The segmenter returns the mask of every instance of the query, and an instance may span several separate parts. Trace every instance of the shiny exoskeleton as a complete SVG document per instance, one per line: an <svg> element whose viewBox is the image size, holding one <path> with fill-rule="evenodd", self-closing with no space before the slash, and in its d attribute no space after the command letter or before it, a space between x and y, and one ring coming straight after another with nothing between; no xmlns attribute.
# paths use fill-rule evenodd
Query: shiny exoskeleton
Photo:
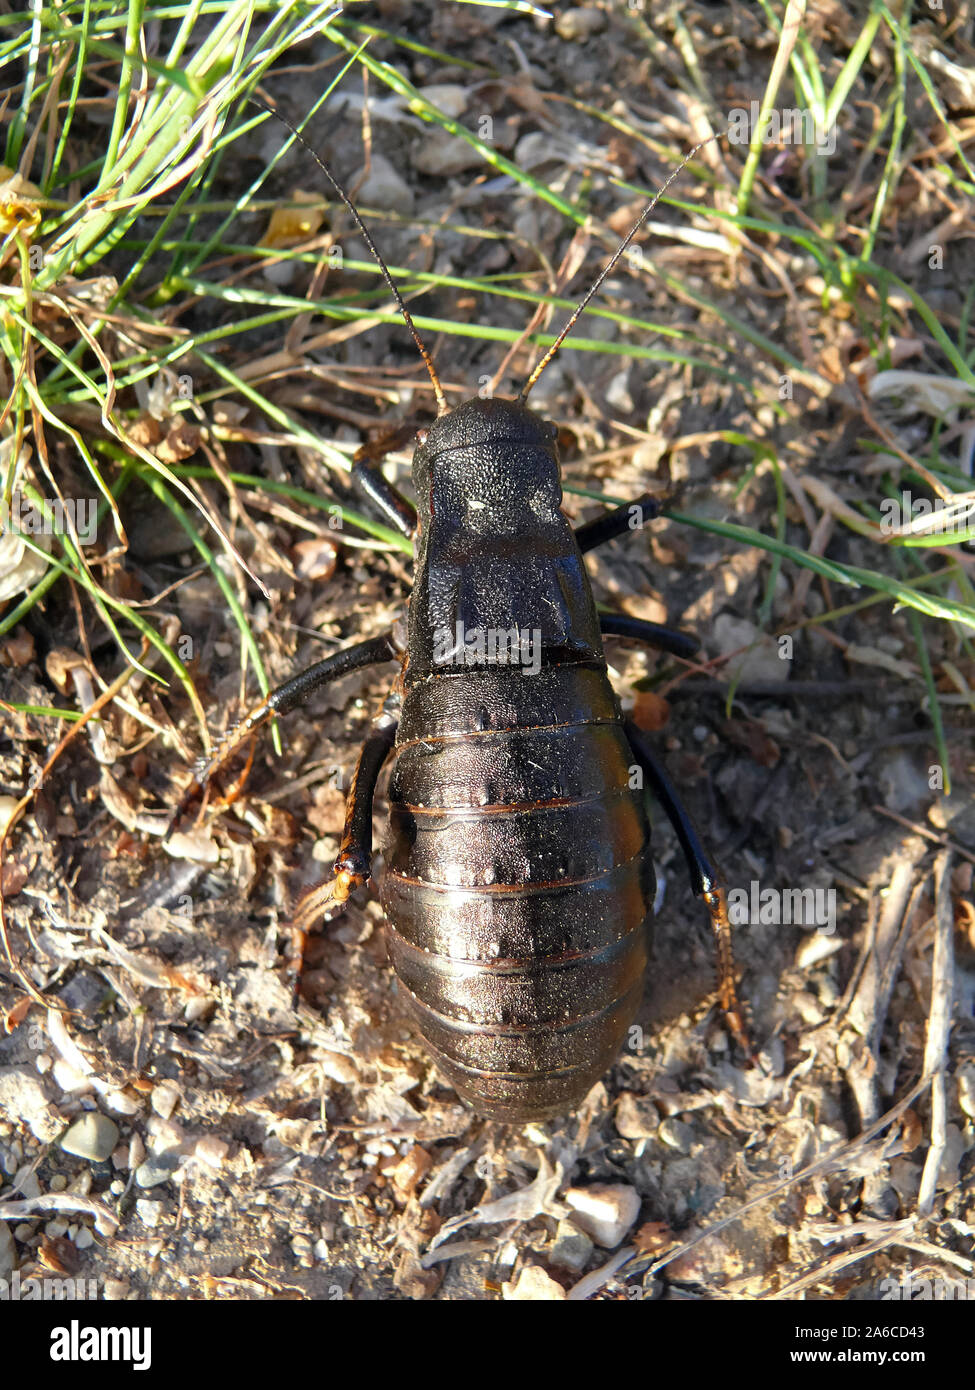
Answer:
<svg viewBox="0 0 975 1390"><path fill-rule="evenodd" d="M643 786L651 788L674 826L716 935L721 1003L738 1042L749 1051L736 994L727 912L720 876L645 736L623 717L607 675L601 635L629 636L687 657L697 644L685 635L621 615L597 614L582 553L655 517L658 507L646 496L574 531L563 512L556 429L524 404L528 392L649 212L648 208L515 399L472 399L449 410L439 379L387 269L347 197L322 164L373 251L430 372L440 413L417 437L412 469L416 509L384 479L372 445L359 451L352 474L385 518L414 540L415 572L406 626L335 653L274 691L236 727L200 777L204 780L260 725L300 705L311 691L353 669L396 659L402 669L360 753L347 804L345 831L333 878L304 897L294 918L297 932L332 914L371 876L373 798L380 770L391 759L383 896L389 954L414 1020L443 1074L480 1114L518 1122L570 1112L613 1062L642 1001L655 883Z"/></svg>
<svg viewBox="0 0 975 1390"><path fill-rule="evenodd" d="M401 711L389 788L390 818L382 901L388 919L387 948L420 1031L457 1091L478 1109L504 1120L571 1110L613 1062L642 998L655 881L643 792L633 789L636 762L606 670L597 615L579 545L564 515L554 431L525 406L506 400L472 400L432 424L413 461L419 523ZM451 653L474 662L438 662L434 636L462 633L528 633L538 642L537 663L478 663L476 650ZM524 657L513 636L503 654Z"/></svg>

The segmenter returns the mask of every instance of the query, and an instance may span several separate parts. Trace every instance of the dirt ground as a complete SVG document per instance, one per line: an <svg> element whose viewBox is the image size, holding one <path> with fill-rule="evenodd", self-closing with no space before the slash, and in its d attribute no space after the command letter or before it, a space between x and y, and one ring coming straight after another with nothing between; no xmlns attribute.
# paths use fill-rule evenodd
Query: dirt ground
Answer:
<svg viewBox="0 0 975 1390"><path fill-rule="evenodd" d="M71 1012L20 1011L0 1041L0 1209L0 1277L59 1274L91 1281L106 1298L488 1299L502 1297L874 1299L895 1296L905 1277L972 1281L975 1202L970 1190L975 1104L972 716L961 701L945 705L955 787L950 797L931 785L936 754L908 618L884 601L812 628L809 619L864 596L783 564L761 640L753 627L769 581L769 555L665 519L589 558L597 602L696 633L704 656L692 666L608 639L610 671L624 704L649 728L735 890L819 890L832 915L820 930L751 917L735 934L743 991L764 1068L748 1068L715 1012L713 946L669 823L654 817L655 862L664 888L645 1000L628 1047L573 1117L517 1128L475 1118L442 1082L408 1025L386 954L375 886L310 946L302 1003L292 1010L285 954L289 914L301 889L323 877L336 853L349 777L366 725L388 687L388 669L345 677L282 725L283 755L262 740L242 796L166 851L159 832L188 779L199 735L182 693L133 685L128 696L159 733L114 706L106 725L119 757L100 766L84 733L59 758L3 853L9 947L38 989ZM626 498L659 487L682 513L776 531L775 482L720 432L760 436L793 471L811 470L849 504L876 497L863 443L870 435L839 366L861 324L844 309L823 313L811 262L782 251L796 289L790 294L763 260L656 235L645 254L799 357L834 388L819 394L801 382L778 412L780 365L657 277L614 273L602 303L700 335L692 350L730 373L746 366L758 395L714 371L565 350L532 399L558 421L566 483ZM490 112L499 148L573 199L590 180L593 211L619 235L639 205L609 175L655 188L674 165L581 109L609 109L678 155L700 137L702 108L680 83L670 6L652 6L660 51L638 42L625 6L587 11L606 27L583 41L521 16L451 5L377 3L371 21L476 65L454 67L376 39L369 52L398 63L414 84L466 91L465 124ZM369 83L371 159L388 159L424 225L380 218L375 233L390 261L465 276L535 268L538 245L557 267L572 233L557 212L463 158ZM339 544L333 574L321 554L330 537L315 516L317 579L301 577L311 530L288 512L252 511L261 543L218 487L207 494L272 597L233 574L274 682L345 643L385 631L409 594L410 564L401 554ZM430 399L392 386L422 379L404 330L383 325L341 339L263 389L321 434L356 443ZM192 670L215 735L245 708L237 633L206 570L148 611L194 641ZM690 3L680 7L722 111L760 97L775 48L758 6ZM61 706L44 662L53 647L79 648L79 612L62 584L27 619L27 647L0 638L0 698ZM126 498L131 595L151 599L188 575L197 557L146 492ZM227 447L230 465L350 500L344 480L307 451L241 443ZM0 731L0 793L17 798L54 748L53 723L18 714ZM362 80L351 73L315 137L345 180L363 173ZM497 368L503 345L452 335L432 343L455 403ZM264 86L297 119L322 87L324 44L309 42L290 76ZM846 54L846 5L814 8L821 60L835 76ZM944 215L906 179L898 206L897 241L905 246ZM914 286L956 315L971 277L971 250L936 285L915 268ZM485 310L475 295L440 290L419 302L424 315L469 321ZM852 565L878 567L878 547L834 525L825 554ZM123 670L113 640L82 603L91 655L106 682ZM289 154L268 193L324 187L305 154ZM948 624L926 626L932 655L974 673ZM87 1110L111 1119L84 1150L68 1152L63 1135ZM519 329L528 311L518 300L489 300L494 324ZM810 547L808 520L789 494L784 539ZM279 348L274 327L235 346L244 361ZM795 161L777 184L787 207L808 195ZM590 1239L597 1198L620 1224L601 1244ZM0 971L0 1006L11 1011L24 996L10 968ZM837 162L862 149L855 122L841 130ZM249 157L266 159L282 132L262 128ZM677 196L702 198L708 184L690 169ZM267 216L242 217L238 240L257 240ZM476 240L439 225L449 220L496 233ZM600 507L569 495L566 510L586 520ZM594 238L585 265L595 270L611 248ZM584 336L612 335L610 320L590 318ZM890 230L875 255L899 265ZM396 454L389 472L404 482L409 454ZM701 165L718 172L726 156L716 146ZM659 209L659 222L687 224L676 208ZM726 682L741 680L729 713Z"/></svg>

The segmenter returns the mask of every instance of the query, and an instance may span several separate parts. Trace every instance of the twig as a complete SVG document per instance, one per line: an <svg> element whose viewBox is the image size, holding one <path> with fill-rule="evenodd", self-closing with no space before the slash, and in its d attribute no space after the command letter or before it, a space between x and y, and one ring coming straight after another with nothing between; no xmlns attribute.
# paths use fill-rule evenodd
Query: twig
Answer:
<svg viewBox="0 0 975 1390"><path fill-rule="evenodd" d="M673 1248L650 1266L649 1273L654 1274L704 1240L738 1220L758 1205L816 1174L841 1165L879 1133L909 1109L928 1085L928 1078L923 1075L900 1101L853 1140L837 1146L797 1173L779 1180L740 1206L733 1212L698 1232L689 1240Z"/></svg>
<svg viewBox="0 0 975 1390"><path fill-rule="evenodd" d="M761 1301L776 1301L795 1297L800 1291L833 1275L852 1264L900 1242L900 1237L910 1231L914 1223L912 1218L890 1224L894 1229L857 1249L841 1252L769 1295Z"/></svg>
<svg viewBox="0 0 975 1390"><path fill-rule="evenodd" d="M884 815L913 832L975 864L975 853L957 841L952 839L946 835L939 835L931 831L921 824L907 819L883 806L876 805L872 808L875 813Z"/></svg>
<svg viewBox="0 0 975 1390"><path fill-rule="evenodd" d="M924 1059L924 1076L932 1081L931 1143L925 1161L918 1199L917 1213L920 1220L928 1217L932 1211L941 1161L945 1151L947 1110L945 1084L945 1071L952 1010L954 975L953 946L953 915L950 878L951 854L947 851L938 857L936 868L936 927L932 965L931 1001Z"/></svg>
<svg viewBox="0 0 975 1390"><path fill-rule="evenodd" d="M904 857L896 864L878 920L871 912L871 923L877 920L876 931L868 932L858 966L863 971L849 1004L849 1021L862 1037L862 1044L854 1049L846 1071L860 1114L861 1123L868 1123L876 1117L880 1107L877 1083L880 1043L891 993L921 890L921 884L912 889L917 864L925 852L922 848L911 858Z"/></svg>

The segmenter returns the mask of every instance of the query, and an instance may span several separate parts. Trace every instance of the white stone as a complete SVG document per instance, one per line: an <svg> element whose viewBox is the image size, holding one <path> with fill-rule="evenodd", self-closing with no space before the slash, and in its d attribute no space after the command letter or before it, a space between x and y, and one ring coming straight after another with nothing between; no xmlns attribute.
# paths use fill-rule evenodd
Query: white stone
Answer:
<svg viewBox="0 0 975 1390"><path fill-rule="evenodd" d="M586 1187L571 1188L565 1193L564 1200L573 1213L573 1221L600 1246L610 1249L618 1245L639 1215L641 1200L638 1193L631 1187L621 1184L592 1184Z"/></svg>
<svg viewBox="0 0 975 1390"><path fill-rule="evenodd" d="M502 1296L505 1301L564 1301L566 1297L566 1290L540 1266L529 1265L520 1271L517 1280L502 1284Z"/></svg>

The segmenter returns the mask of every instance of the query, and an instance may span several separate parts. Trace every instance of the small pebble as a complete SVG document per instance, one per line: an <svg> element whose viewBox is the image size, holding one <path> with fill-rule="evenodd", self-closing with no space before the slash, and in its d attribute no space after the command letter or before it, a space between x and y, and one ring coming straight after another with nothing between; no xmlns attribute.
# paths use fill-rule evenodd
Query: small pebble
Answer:
<svg viewBox="0 0 975 1390"><path fill-rule="evenodd" d="M195 1143L193 1151L194 1157L210 1168L216 1170L220 1168L229 1154L230 1144L213 1136L205 1136Z"/></svg>
<svg viewBox="0 0 975 1390"><path fill-rule="evenodd" d="M358 188L356 201L360 206L377 208L386 211L393 211L405 215L412 213L414 205L414 192L386 156L374 152L368 175Z"/></svg>
<svg viewBox="0 0 975 1390"><path fill-rule="evenodd" d="M563 40L582 42L602 32L607 27L607 16L601 11L587 6L564 11L555 21L555 31Z"/></svg>
<svg viewBox="0 0 975 1390"><path fill-rule="evenodd" d="M345 1055L327 1050L323 1050L317 1054L316 1059L327 1077L336 1082L343 1085L352 1085L358 1078L358 1070L353 1060Z"/></svg>
<svg viewBox="0 0 975 1390"><path fill-rule="evenodd" d="M307 1235L299 1234L292 1238L291 1245L292 1250L301 1267L311 1268L314 1263L313 1243Z"/></svg>
<svg viewBox="0 0 975 1390"><path fill-rule="evenodd" d="M94 1242L94 1237L92 1231L86 1227L80 1227L74 1241L75 1246L79 1250L83 1250L91 1247Z"/></svg>
<svg viewBox="0 0 975 1390"><path fill-rule="evenodd" d="M419 89L422 96L442 112L458 120L462 116L467 107L470 95L469 90L457 84L430 84Z"/></svg>
<svg viewBox="0 0 975 1390"><path fill-rule="evenodd" d="M10 822L19 804L16 798L9 795L2 795L0 798L0 833L4 830Z"/></svg>
<svg viewBox="0 0 975 1390"><path fill-rule="evenodd" d="M103 1213L100 1211L96 1212L94 1220L95 1230L100 1236L107 1238L113 1236L116 1230L118 1225L117 1221L110 1212ZM124 1186L120 1185L120 1193L124 1190Z"/></svg>
<svg viewBox="0 0 975 1390"><path fill-rule="evenodd" d="M173 1082L166 1080L156 1085L153 1089L150 1102L152 1110L165 1120L169 1120L173 1113L180 1099L180 1090Z"/></svg>
<svg viewBox="0 0 975 1390"><path fill-rule="evenodd" d="M185 1134L182 1128L177 1122L154 1115L149 1118L146 1128L149 1139L149 1146L151 1151L155 1153L161 1153L182 1147L185 1141Z"/></svg>
<svg viewBox="0 0 975 1390"><path fill-rule="evenodd" d="M0 1220L0 1278L6 1279L16 1267L17 1261L16 1246L8 1224Z"/></svg>
<svg viewBox="0 0 975 1390"><path fill-rule="evenodd" d="M18 1196L24 1198L32 1198L41 1196L40 1183L36 1172L31 1171L31 1165L25 1164L18 1169L13 1180L14 1184L19 1190Z"/></svg>
<svg viewBox="0 0 975 1390"><path fill-rule="evenodd" d="M150 1156L135 1169L135 1181L137 1186L143 1189L148 1189L167 1181L171 1180L179 1162L179 1154L166 1153L161 1155Z"/></svg>
<svg viewBox="0 0 975 1390"><path fill-rule="evenodd" d="M118 1141L119 1135L118 1127L112 1120L98 1112L92 1111L84 1114L72 1124L61 1141L61 1148L66 1152L96 1162L102 1162L109 1158Z"/></svg>
<svg viewBox="0 0 975 1390"><path fill-rule="evenodd" d="M711 638L722 656L729 656L731 660L726 668L727 678L746 683L755 682L783 682L789 680L790 662L781 658L778 644L757 626L746 619L737 618L725 613L718 616L712 625Z"/></svg>
<svg viewBox="0 0 975 1390"><path fill-rule="evenodd" d="M414 156L414 166L419 172L448 178L472 168L484 168L484 161L479 151L461 137L452 135L441 127L426 130Z"/></svg>
<svg viewBox="0 0 975 1390"><path fill-rule="evenodd" d="M726 1269L730 1256L729 1249L718 1236L707 1236L700 1240L682 1255L676 1257L668 1266L668 1277L678 1282L706 1282L718 1272ZM698 1233L697 1228L691 1227L682 1234L685 1240Z"/></svg>
<svg viewBox="0 0 975 1390"><path fill-rule="evenodd" d="M810 1027L814 1027L823 1022L826 1016L817 999L807 991L796 991L793 996L793 1006L798 1017Z"/></svg>
<svg viewBox="0 0 975 1390"><path fill-rule="evenodd" d="M636 410L629 388L629 369L628 367L613 377L606 389L605 395L608 403L616 410L622 413L631 414Z"/></svg>
<svg viewBox="0 0 975 1390"><path fill-rule="evenodd" d="M103 1299L107 1301L123 1301L129 1296L130 1286L122 1280L108 1278L103 1281L102 1290Z"/></svg>
<svg viewBox="0 0 975 1390"><path fill-rule="evenodd" d="M654 1137L657 1131L660 1121L659 1113L652 1101L625 1091L620 1097L616 1108L615 1119L616 1128L621 1137L634 1140Z"/></svg>
<svg viewBox="0 0 975 1390"><path fill-rule="evenodd" d="M130 1116L138 1113L141 1108L141 1102L123 1091L119 1090L105 1093L101 1098L101 1103L114 1112L122 1116Z"/></svg>
<svg viewBox="0 0 975 1390"><path fill-rule="evenodd" d="M69 1180L67 1190L72 1193L82 1196L87 1196L91 1192L93 1181L91 1170L86 1168Z"/></svg>
<svg viewBox="0 0 975 1390"><path fill-rule="evenodd" d="M959 1067L957 1076L959 1103L962 1110L969 1117L975 1119L975 1063L966 1063Z"/></svg>
<svg viewBox="0 0 975 1390"><path fill-rule="evenodd" d="M162 1218L164 1211L164 1203L140 1197L135 1204L136 1213L146 1227L155 1227Z"/></svg>
<svg viewBox="0 0 975 1390"><path fill-rule="evenodd" d="M207 864L219 863L220 849L207 830L200 830L191 832L176 832L164 843L164 848L172 857Z"/></svg>
<svg viewBox="0 0 975 1390"><path fill-rule="evenodd" d="M108 988L103 978L88 971L81 970L59 991L58 998L67 1008L82 1014L94 1015L106 997Z"/></svg>
<svg viewBox="0 0 975 1390"><path fill-rule="evenodd" d="M549 1263L576 1273L581 1273L590 1259L594 1248L593 1241L571 1221L563 1220L558 1223L555 1235L555 1240L548 1257Z"/></svg>
<svg viewBox="0 0 975 1390"><path fill-rule="evenodd" d="M432 1159L429 1153L419 1145L415 1145L410 1151L389 1173L397 1194L405 1199L413 1195L417 1187L432 1167Z"/></svg>
<svg viewBox="0 0 975 1390"><path fill-rule="evenodd" d="M688 1123L672 1118L666 1118L660 1124L658 1134L662 1142L681 1153L689 1154L694 1137L694 1130Z"/></svg>
<svg viewBox="0 0 975 1390"><path fill-rule="evenodd" d="M29 1127L32 1134L44 1144L55 1140L63 1127L63 1120L56 1114L40 1079L32 1069L18 1067L0 1068L0 1113L16 1116ZM7 1137L14 1131L8 1128L6 1132Z"/></svg>
<svg viewBox="0 0 975 1390"><path fill-rule="evenodd" d="M565 1301L567 1291L551 1276L539 1266L530 1265L521 1270L516 1281L502 1284L502 1296L505 1301Z"/></svg>
<svg viewBox="0 0 975 1390"><path fill-rule="evenodd" d="M191 1023L201 1021L213 1008L214 1002L208 995L192 996L187 1002L184 1008L183 1015L187 1022Z"/></svg>
<svg viewBox="0 0 975 1390"><path fill-rule="evenodd" d="M573 1221L600 1246L611 1249L618 1245L638 1217L641 1203L640 1195L632 1188L623 1184L593 1184L586 1186L567 1189L564 1200L573 1212Z"/></svg>
<svg viewBox="0 0 975 1390"><path fill-rule="evenodd" d="M955 1187L959 1180L959 1167L962 1159L969 1149L963 1133L956 1124L950 1123L945 1127L945 1148L938 1173L938 1188L949 1189Z"/></svg>

